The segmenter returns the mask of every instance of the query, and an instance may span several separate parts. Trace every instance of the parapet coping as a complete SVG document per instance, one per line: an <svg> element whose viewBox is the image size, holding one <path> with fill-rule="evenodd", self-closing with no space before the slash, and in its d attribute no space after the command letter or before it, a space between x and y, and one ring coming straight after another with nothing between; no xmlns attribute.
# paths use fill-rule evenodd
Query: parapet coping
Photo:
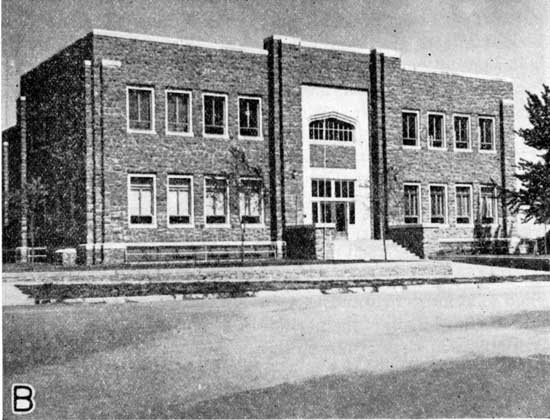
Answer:
<svg viewBox="0 0 550 420"><path fill-rule="evenodd" d="M432 73L453 76L459 76L463 77L480 79L489 80L494 80L508 82L513 83L513 80L509 78L476 74L464 72L454 72L436 69L425 68L421 67L417 67L402 65L402 69L404 70L417 72Z"/></svg>
<svg viewBox="0 0 550 420"><path fill-rule="evenodd" d="M311 48L349 52L363 54L370 54L374 51L392 57L399 58L401 57L401 53L397 51L389 49L369 48L365 48L353 47L330 44L304 41L299 38L285 36L283 35L273 35L273 39L281 41L283 43L301 46L307 48Z"/></svg>
<svg viewBox="0 0 550 420"><path fill-rule="evenodd" d="M115 31L100 29L93 29L92 34L98 36L106 36L125 39L147 41L171 44L191 46L223 50L235 51L254 54L267 55L267 51L263 49L234 45L220 44L208 42L180 39L167 37Z"/></svg>

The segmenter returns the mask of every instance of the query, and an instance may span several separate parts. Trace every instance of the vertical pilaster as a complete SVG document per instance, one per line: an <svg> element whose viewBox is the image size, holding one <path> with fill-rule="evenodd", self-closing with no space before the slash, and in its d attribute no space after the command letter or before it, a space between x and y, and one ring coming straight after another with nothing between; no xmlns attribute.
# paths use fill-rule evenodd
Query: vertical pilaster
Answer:
<svg viewBox="0 0 550 420"><path fill-rule="evenodd" d="M9 184L8 161L9 145L7 141L4 141L2 145L2 171L3 181L2 186L3 208L3 226L7 226L9 222L8 212L9 202Z"/></svg>
<svg viewBox="0 0 550 420"><path fill-rule="evenodd" d="M515 156L514 133L514 111L512 99L502 99L499 105L499 126L500 148L501 180L501 186L504 191L514 188L514 174ZM501 194L502 227L502 235L506 237L516 236L517 224L512 223L512 215L510 215L507 207L505 194Z"/></svg>
<svg viewBox="0 0 550 420"><path fill-rule="evenodd" d="M21 249L19 258L20 262L27 262L28 232L27 218L28 214L28 204L26 191L27 181L27 124L26 120L27 114L27 102L25 96L20 96L18 104L18 110L20 133L20 187L21 191L20 220L20 245Z"/></svg>
<svg viewBox="0 0 550 420"><path fill-rule="evenodd" d="M85 120L86 142L86 149L85 156L86 162L85 166L86 170L86 245L90 245L95 244L96 240L95 231L95 166L94 121L94 100L92 68L92 62L87 60L84 63L85 97ZM94 256L92 252L92 257L90 263L94 263Z"/></svg>

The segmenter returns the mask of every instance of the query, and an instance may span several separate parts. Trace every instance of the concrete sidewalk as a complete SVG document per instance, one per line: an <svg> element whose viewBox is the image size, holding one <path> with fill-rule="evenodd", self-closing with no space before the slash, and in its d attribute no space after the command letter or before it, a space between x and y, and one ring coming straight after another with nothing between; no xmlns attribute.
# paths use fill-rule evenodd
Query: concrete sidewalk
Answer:
<svg viewBox="0 0 550 420"><path fill-rule="evenodd" d="M465 279L490 277L531 276L536 275L550 277L550 272L461 263L439 260L433 261L426 260L422 261L395 262L324 264L285 265L259 266L150 268L133 268L109 270L92 270L25 272L2 272L3 283L15 283L40 284L49 282L60 283L96 283L171 282L190 282L215 281L232 282L255 281L293 281L326 280L411 279L418 278L428 279L432 278Z"/></svg>
<svg viewBox="0 0 550 420"><path fill-rule="evenodd" d="M212 282L225 283L262 282L326 282L327 288L338 292L341 285L329 286L333 282L349 282L349 287L354 287L354 282L364 282L360 287L365 288L364 281L382 282L385 289L409 284L419 284L418 288L427 286L420 284L424 281L435 284L489 282L495 279L502 281L543 281L550 280L550 272L538 271L443 261L422 261L418 262L331 264L272 266L246 267L173 268L151 269L69 271L51 272L31 272L3 273L2 302L3 306L21 305L34 305L35 301L20 291L15 285L37 285L45 283L68 284L104 284L177 283L207 283ZM122 296L98 298L75 299L84 302L117 302L151 300L163 300L171 295L152 295L150 296L128 297ZM307 290L269 290L264 293L307 293ZM201 297L216 297L214 292ZM326 293L317 286L315 292ZM399 283L392 284L393 279ZM379 287L372 285L377 291Z"/></svg>

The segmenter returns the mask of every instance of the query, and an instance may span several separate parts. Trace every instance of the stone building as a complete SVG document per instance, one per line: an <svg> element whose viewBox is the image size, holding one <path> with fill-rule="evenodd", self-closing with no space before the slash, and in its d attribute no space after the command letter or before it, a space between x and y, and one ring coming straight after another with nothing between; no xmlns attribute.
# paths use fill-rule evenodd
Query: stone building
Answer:
<svg viewBox="0 0 550 420"><path fill-rule="evenodd" d="M451 244L471 243L481 229L490 240L512 236L511 218L493 185L511 186L514 160L512 82L503 79L406 67L396 51L353 48L308 42L283 36L265 38L263 49L233 46L101 30L95 30L22 76L15 139L9 141L10 159L19 162L13 188L20 188L28 179L40 176L49 193L35 224L37 242L51 247L79 247L81 260L89 264L123 262L130 248L201 246L205 244L280 244L294 227L313 226L329 242L339 241L346 253L363 242L373 244L384 235L421 257L431 256ZM28 245L28 202L8 214L17 234L10 245L25 250Z"/></svg>

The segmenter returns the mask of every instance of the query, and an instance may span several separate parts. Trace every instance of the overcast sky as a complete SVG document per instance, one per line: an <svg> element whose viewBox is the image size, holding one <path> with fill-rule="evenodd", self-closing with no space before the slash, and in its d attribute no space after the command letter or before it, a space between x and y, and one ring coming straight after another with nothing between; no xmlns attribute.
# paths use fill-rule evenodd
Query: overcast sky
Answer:
<svg viewBox="0 0 550 420"><path fill-rule="evenodd" d="M263 39L272 34L282 34L312 41L367 48L377 47L398 50L402 55L402 63L406 65L507 77L514 80L516 113L516 127L527 126L527 120L523 108L526 90L540 92L542 83L550 83L550 0L348 0L270 1L216 0L2 0L2 127L6 128L15 123L15 101L19 93L18 79L20 75L94 28L124 31L186 39L236 44L261 48ZM519 147L519 154L526 153Z"/></svg>

